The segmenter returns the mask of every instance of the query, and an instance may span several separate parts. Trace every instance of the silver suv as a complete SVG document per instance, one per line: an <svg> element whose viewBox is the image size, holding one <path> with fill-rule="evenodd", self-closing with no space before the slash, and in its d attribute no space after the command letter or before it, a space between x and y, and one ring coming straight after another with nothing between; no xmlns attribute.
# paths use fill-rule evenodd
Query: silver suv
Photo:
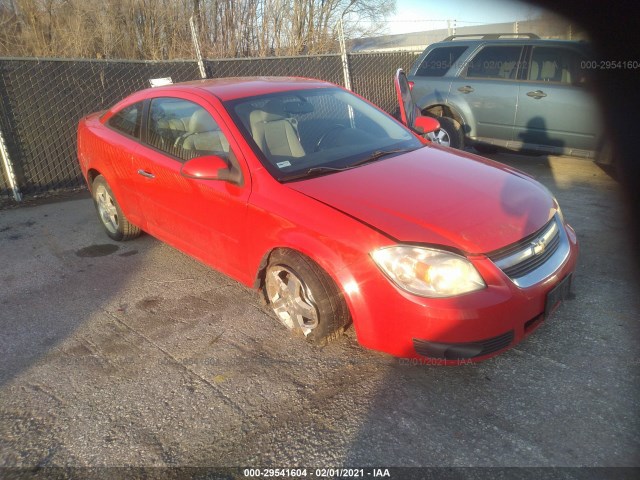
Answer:
<svg viewBox="0 0 640 480"><path fill-rule="evenodd" d="M482 152L490 152L498 147L518 151L531 151L552 154L564 154L593 158L601 146L603 135L598 107L590 91L588 73L593 63L586 42L543 40L533 34L492 34L481 36L460 35L448 37L443 41L429 46L414 63L408 75L414 102L423 114L437 117L442 128L438 136L440 143L462 149L466 142Z"/></svg>

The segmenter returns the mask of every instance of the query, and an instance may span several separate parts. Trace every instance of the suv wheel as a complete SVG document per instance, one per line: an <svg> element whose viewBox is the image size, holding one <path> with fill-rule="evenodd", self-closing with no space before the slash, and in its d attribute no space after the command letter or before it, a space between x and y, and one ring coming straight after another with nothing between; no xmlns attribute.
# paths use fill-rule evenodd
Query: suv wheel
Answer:
<svg viewBox="0 0 640 480"><path fill-rule="evenodd" d="M441 145L458 149L462 149L464 146L464 137L460 123L452 118L446 117L436 117L440 124L440 129L427 135L427 138L433 142Z"/></svg>

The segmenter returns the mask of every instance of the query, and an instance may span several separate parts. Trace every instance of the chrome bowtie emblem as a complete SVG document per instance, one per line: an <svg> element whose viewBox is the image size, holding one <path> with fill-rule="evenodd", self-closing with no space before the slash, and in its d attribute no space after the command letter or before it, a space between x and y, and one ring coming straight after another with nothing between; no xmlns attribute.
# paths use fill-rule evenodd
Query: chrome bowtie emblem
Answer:
<svg viewBox="0 0 640 480"><path fill-rule="evenodd" d="M537 240L531 244L532 246L533 254L536 255L542 254L545 250L546 246L546 243L544 238L542 238Z"/></svg>

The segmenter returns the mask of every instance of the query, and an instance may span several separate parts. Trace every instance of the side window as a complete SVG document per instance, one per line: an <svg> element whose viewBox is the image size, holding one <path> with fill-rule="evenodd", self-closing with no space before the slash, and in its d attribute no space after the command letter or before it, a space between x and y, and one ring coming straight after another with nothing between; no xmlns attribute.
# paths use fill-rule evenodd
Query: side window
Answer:
<svg viewBox="0 0 640 480"><path fill-rule="evenodd" d="M143 103L139 102L124 108L118 112L108 121L108 125L118 131L127 135L137 138L139 139L142 114L142 109Z"/></svg>
<svg viewBox="0 0 640 480"><path fill-rule="evenodd" d="M577 85L584 84L586 80L585 70L580 67L585 57L574 51L566 48L546 47L534 47L532 53L529 71L527 77L529 81L551 82L570 85Z"/></svg>
<svg viewBox="0 0 640 480"><path fill-rule="evenodd" d="M229 143L218 125L209 113L198 104L182 99L166 97L152 99L149 115L146 142L151 146L183 161L202 156L216 155L231 161Z"/></svg>
<svg viewBox="0 0 640 480"><path fill-rule="evenodd" d="M522 51L522 47L518 46L489 46L484 48L467 64L467 70L466 77L475 78L498 79L515 79Z"/></svg>
<svg viewBox="0 0 640 480"><path fill-rule="evenodd" d="M458 60L467 47L463 46L457 46L453 47L442 47L433 49L423 60L416 72L415 76L438 77L444 76L446 73Z"/></svg>

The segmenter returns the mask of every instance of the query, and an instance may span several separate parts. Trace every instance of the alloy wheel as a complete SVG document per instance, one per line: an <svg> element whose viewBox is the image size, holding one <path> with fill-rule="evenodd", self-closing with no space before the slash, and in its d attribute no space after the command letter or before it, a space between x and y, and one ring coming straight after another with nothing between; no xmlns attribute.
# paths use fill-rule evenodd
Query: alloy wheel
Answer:
<svg viewBox="0 0 640 480"><path fill-rule="evenodd" d="M272 308L282 323L288 328L292 330L300 328L306 337L318 324L318 313L311 294L297 275L287 267L280 265L270 267L267 271L265 281L266 293Z"/></svg>
<svg viewBox="0 0 640 480"><path fill-rule="evenodd" d="M101 220L107 229L112 233L117 233L119 224L117 208L114 200L104 185L99 185L96 190L95 197L99 215Z"/></svg>

